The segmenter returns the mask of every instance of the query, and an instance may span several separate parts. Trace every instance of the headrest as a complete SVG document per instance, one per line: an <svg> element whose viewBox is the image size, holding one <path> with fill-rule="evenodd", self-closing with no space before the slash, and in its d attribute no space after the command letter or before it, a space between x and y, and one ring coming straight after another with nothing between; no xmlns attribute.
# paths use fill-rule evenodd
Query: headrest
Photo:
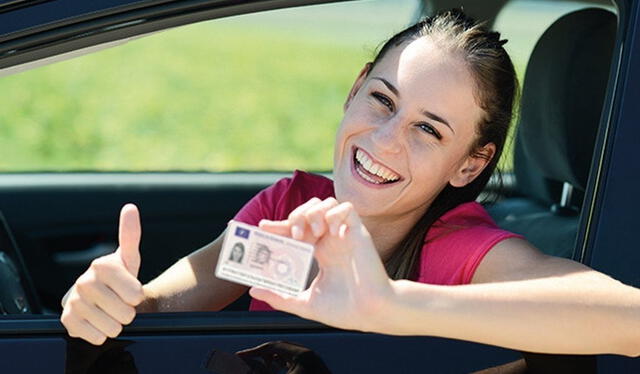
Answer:
<svg viewBox="0 0 640 374"><path fill-rule="evenodd" d="M526 71L521 100L521 113L516 136L516 150L521 153L514 161L518 185L529 183L525 178L518 178L518 174L538 172L540 177L535 183L539 185L567 182L577 188L585 190L597 131L607 85L615 38L617 17L608 10L597 8L589 8L570 13L560 18L550 26L537 43L530 58ZM532 170L522 170L524 166Z"/></svg>

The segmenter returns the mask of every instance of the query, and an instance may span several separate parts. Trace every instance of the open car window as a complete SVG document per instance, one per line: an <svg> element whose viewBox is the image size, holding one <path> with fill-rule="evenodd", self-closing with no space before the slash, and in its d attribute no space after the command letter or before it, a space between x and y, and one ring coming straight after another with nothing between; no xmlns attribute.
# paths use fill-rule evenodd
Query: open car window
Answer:
<svg viewBox="0 0 640 374"><path fill-rule="evenodd" d="M407 25L418 16L417 0L373 1L290 8L209 21L165 31L128 42L124 45L6 77L0 79L0 119L0 172L47 171L288 171L296 168L326 172L331 169L333 135L338 125L345 96L363 64L372 58L379 43Z"/></svg>

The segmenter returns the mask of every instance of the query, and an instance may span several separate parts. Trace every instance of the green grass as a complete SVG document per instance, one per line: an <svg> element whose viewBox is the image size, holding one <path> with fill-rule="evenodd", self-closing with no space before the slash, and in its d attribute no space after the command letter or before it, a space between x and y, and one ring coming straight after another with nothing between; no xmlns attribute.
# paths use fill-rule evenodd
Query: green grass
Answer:
<svg viewBox="0 0 640 374"><path fill-rule="evenodd" d="M329 169L331 164L333 134L340 119L342 102L353 78L366 58L363 52L346 46L335 46L322 42L312 43L295 35L269 34L248 28L225 25L203 25L161 34L117 48L2 79L0 83L0 101L11 105L0 105L0 170L185 170L290 169L303 165L310 169Z"/></svg>

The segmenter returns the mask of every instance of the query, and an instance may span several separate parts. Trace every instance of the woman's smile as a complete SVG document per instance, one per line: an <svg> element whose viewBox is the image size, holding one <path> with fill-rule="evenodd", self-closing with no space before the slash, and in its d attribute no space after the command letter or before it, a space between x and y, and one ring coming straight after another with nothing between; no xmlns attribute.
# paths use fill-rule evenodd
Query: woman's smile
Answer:
<svg viewBox="0 0 640 374"><path fill-rule="evenodd" d="M354 146L352 148L352 160L351 167L352 173L357 180L366 185L375 188L385 188L390 187L401 180L403 179L399 174L373 157L367 152L361 148Z"/></svg>

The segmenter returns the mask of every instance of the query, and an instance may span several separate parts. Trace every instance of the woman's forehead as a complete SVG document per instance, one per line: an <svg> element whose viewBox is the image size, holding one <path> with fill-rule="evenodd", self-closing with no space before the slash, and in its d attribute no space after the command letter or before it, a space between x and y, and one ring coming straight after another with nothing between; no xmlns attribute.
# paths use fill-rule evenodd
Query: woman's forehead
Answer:
<svg viewBox="0 0 640 374"><path fill-rule="evenodd" d="M380 77L385 79L397 89L399 97L407 104L426 105L460 124L470 121L475 124L483 113L477 102L474 92L476 85L462 57L427 37L424 37L409 43L405 43L388 51L386 55L379 61L370 73L370 77Z"/></svg>

